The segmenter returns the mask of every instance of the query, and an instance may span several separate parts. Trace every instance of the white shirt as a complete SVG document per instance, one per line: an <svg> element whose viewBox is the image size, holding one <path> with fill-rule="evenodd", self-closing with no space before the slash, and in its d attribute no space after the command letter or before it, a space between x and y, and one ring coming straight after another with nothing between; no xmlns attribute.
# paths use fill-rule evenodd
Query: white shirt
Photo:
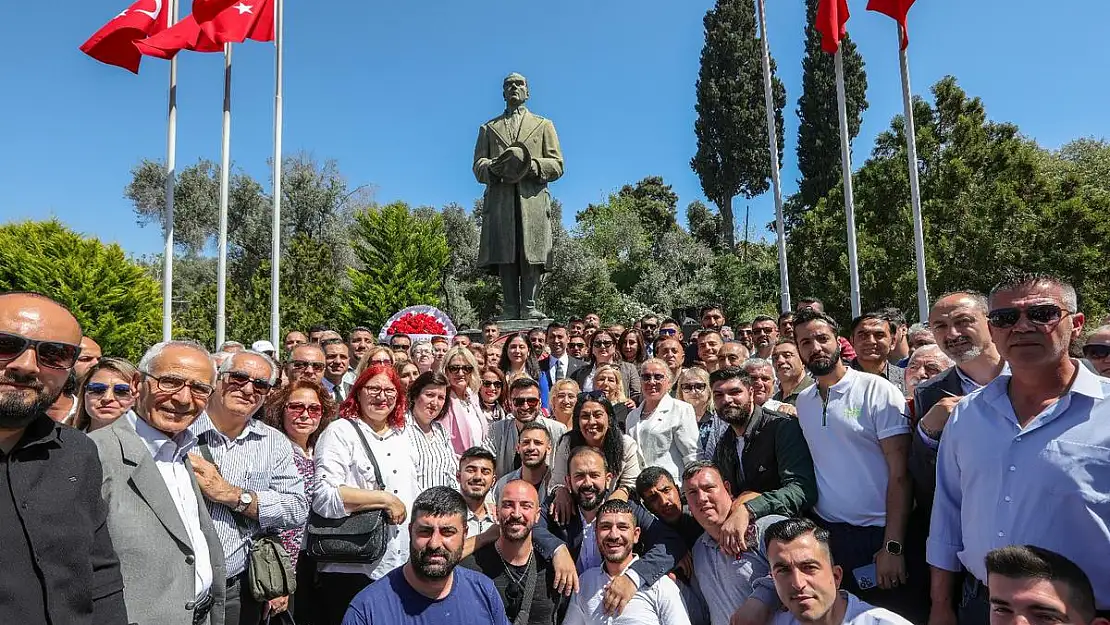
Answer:
<svg viewBox="0 0 1110 625"><path fill-rule="evenodd" d="M666 574L649 587L640 587L619 616L605 616L604 601L605 587L613 578L606 573L603 567L595 567L583 573L579 579L580 589L571 599L563 625L690 625L690 621L678 587ZM639 558L634 556L632 562Z"/></svg>
<svg viewBox="0 0 1110 625"><path fill-rule="evenodd" d="M184 461L197 440L194 434L186 429L172 440L137 416L132 410L125 415L149 451L173 501L190 540L194 555L195 596L199 601L209 590L213 580L210 551L200 526L199 507L190 472Z"/></svg>
<svg viewBox="0 0 1110 625"><path fill-rule="evenodd" d="M909 433L909 423L905 415L906 401L901 392L885 378L847 368L844 378L829 388L827 403L819 395L819 384L814 384L799 395L797 403L798 420L810 450L818 483L818 500L814 511L827 521L845 523L859 527L886 525L886 494L888 482L888 468L880 443L884 439Z"/></svg>
<svg viewBox="0 0 1110 625"><path fill-rule="evenodd" d="M676 485L681 485L681 476L686 465L697 459L699 431L696 417L693 407L686 402L664 395L656 409L645 418L643 404L629 413L626 422L627 432L638 444L643 461L643 466L657 466L666 469L675 479Z"/></svg>
<svg viewBox="0 0 1110 625"><path fill-rule="evenodd" d="M849 602L842 623L844 625L912 625L908 620L886 609L875 607L861 600L846 591L840 591L840 595ZM780 612L773 619L770 625L801 625L790 612Z"/></svg>
<svg viewBox="0 0 1110 625"><path fill-rule="evenodd" d="M553 355L549 357L549 361L550 379L552 383L561 379L564 379L568 377L569 357L565 352L562 357L557 357ZM561 377L557 379L556 374L557 370L561 373ZM561 370L557 367L561 366Z"/></svg>
<svg viewBox="0 0 1110 625"><path fill-rule="evenodd" d="M321 572L350 573L362 573L375 581L409 560L408 524L412 505L418 493L419 486L416 459L409 438L403 430L392 429L384 436L380 436L361 420L340 418L328 426L318 439L315 449L317 490L311 506L317 513L328 518L342 518L349 515L339 495L339 485L371 490L379 489L372 464L354 428L359 427L365 436L381 470L385 490L400 499L409 514L401 525L386 525L388 540L385 554L375 567L370 564L321 564Z"/></svg>

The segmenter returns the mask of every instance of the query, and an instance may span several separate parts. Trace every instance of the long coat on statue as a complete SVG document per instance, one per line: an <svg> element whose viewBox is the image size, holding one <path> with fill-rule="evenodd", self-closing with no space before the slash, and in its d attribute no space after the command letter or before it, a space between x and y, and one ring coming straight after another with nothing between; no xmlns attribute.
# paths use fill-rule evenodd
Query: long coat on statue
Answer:
<svg viewBox="0 0 1110 625"><path fill-rule="evenodd" d="M551 121L525 110L515 137L507 112L480 126L475 152L473 170L478 181L487 185L483 200L482 227L477 264L496 272L498 264L517 264L522 256L517 243L523 241L523 257L528 264L544 266L544 270L549 269L552 250L552 231L550 219L552 200L546 183L559 179L563 173L563 158L554 126ZM530 172L517 184L506 183L490 171L490 164L514 143L523 144L529 152L532 162L538 165L539 177Z"/></svg>

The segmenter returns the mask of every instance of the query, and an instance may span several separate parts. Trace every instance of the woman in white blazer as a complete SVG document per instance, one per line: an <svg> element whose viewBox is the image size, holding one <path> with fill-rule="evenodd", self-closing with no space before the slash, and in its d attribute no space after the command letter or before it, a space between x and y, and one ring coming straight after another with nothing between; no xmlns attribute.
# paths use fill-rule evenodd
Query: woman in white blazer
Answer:
<svg viewBox="0 0 1110 625"><path fill-rule="evenodd" d="M669 393L673 384L672 372L663 360L652 358L640 365L640 377L643 399L641 405L629 414L626 424L628 434L638 443L644 466L657 466L668 470L679 484L685 465L697 459L699 434L696 415L692 406L686 402L672 398Z"/></svg>

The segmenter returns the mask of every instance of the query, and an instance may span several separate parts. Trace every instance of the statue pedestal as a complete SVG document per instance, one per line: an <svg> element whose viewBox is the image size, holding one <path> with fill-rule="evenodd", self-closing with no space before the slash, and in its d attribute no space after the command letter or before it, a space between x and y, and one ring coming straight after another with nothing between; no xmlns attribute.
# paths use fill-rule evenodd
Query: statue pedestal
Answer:
<svg viewBox="0 0 1110 625"><path fill-rule="evenodd" d="M555 320L548 318L546 319L523 319L501 320L496 321L502 335L510 334L522 331L527 331L536 328L540 328L546 331L548 325Z"/></svg>

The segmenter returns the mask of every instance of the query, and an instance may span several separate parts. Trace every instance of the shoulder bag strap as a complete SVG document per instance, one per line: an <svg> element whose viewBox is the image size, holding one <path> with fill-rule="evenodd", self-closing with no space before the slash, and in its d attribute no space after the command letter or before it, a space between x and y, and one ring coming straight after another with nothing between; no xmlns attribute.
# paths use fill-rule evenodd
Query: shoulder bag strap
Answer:
<svg viewBox="0 0 1110 625"><path fill-rule="evenodd" d="M363 447L371 462L375 472L376 481L380 490L385 490L385 487L380 468L364 434L358 424L352 420L351 424L359 438Z"/></svg>
<svg viewBox="0 0 1110 625"><path fill-rule="evenodd" d="M531 607L535 590L537 578L537 571L536 556L534 550L526 566L526 578L521 606L517 616L514 620L514 625L527 625L529 621Z"/></svg>

